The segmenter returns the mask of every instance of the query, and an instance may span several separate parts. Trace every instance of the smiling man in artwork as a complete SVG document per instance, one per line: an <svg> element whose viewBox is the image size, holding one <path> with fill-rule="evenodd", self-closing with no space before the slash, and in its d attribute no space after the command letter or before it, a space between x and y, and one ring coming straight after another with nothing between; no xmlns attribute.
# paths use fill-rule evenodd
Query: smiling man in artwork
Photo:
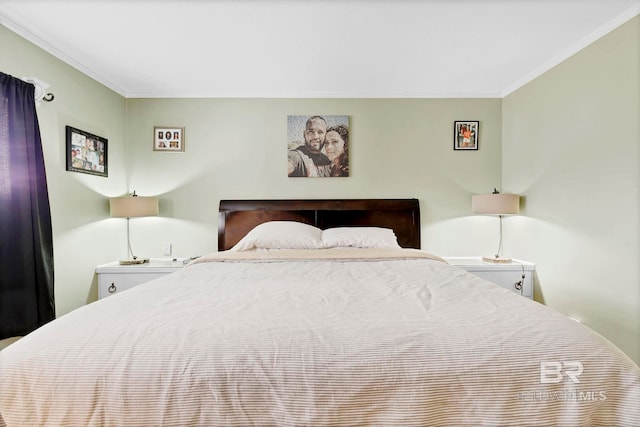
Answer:
<svg viewBox="0 0 640 427"><path fill-rule="evenodd" d="M331 176L331 162L327 156L321 151L324 146L325 142L327 127L326 120L320 116L312 116L306 122L304 133L304 145L288 151L288 176L293 177L326 177Z"/></svg>

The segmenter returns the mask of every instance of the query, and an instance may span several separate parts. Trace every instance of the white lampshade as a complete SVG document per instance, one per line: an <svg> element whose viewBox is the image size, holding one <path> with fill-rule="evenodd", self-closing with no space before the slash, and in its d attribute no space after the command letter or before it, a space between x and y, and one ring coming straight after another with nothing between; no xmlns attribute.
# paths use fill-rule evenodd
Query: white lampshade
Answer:
<svg viewBox="0 0 640 427"><path fill-rule="evenodd" d="M476 214L491 215L514 215L519 213L519 196L514 194L508 194L495 193L491 194L472 195L472 213Z"/></svg>
<svg viewBox="0 0 640 427"><path fill-rule="evenodd" d="M159 214L158 199L154 197L127 196L127 197L110 198L110 212L112 217L121 217L128 218L150 216L156 216Z"/></svg>

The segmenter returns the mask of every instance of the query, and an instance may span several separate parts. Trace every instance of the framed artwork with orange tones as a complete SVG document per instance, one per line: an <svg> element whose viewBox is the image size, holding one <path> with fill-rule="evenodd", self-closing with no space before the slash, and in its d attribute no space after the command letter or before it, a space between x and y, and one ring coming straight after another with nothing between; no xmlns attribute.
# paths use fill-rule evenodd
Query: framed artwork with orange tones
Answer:
<svg viewBox="0 0 640 427"><path fill-rule="evenodd" d="M478 150L479 138L479 121L454 121L454 150Z"/></svg>

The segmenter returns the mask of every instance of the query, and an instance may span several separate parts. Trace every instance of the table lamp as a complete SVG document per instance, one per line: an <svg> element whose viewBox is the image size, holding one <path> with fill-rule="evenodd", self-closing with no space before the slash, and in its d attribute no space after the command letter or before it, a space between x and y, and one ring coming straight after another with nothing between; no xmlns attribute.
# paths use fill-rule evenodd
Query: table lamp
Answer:
<svg viewBox="0 0 640 427"><path fill-rule="evenodd" d="M128 259L118 261L122 265L141 264L149 261L148 258L139 259L133 252L131 248L129 222L130 218L150 216L157 216L159 212L157 197L138 197L134 191L130 196L114 198L110 198L110 213L112 217L123 217L127 219L127 233Z"/></svg>
<svg viewBox="0 0 640 427"><path fill-rule="evenodd" d="M519 213L519 196L514 194L500 194L495 187L493 193L489 194L475 195L472 196L472 213L486 215L498 215L500 222L500 233L498 250L494 256L487 256L482 258L484 262L499 263L507 263L511 262L511 258L506 258L499 255L502 249L502 238L503 234L502 227L502 217L508 215L514 215Z"/></svg>

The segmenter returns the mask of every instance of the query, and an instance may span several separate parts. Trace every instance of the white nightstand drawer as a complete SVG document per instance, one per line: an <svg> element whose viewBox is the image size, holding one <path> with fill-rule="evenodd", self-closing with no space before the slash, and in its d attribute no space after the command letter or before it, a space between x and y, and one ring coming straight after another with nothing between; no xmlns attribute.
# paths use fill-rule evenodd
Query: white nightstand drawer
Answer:
<svg viewBox="0 0 640 427"><path fill-rule="evenodd" d="M533 299L533 277L535 270L535 265L529 262L518 260L514 260L509 263L489 263L483 262L481 257L444 257L452 265L462 268L475 275L528 298Z"/></svg>
<svg viewBox="0 0 640 427"><path fill-rule="evenodd" d="M131 288L135 286L163 276L169 273L149 273L127 274L108 273L98 274L98 284L99 298L103 298L108 296Z"/></svg>
<svg viewBox="0 0 640 427"><path fill-rule="evenodd" d="M149 263L134 265L121 265L117 262L101 265L96 268L98 276L98 297L101 299L128 289L179 270L184 266L182 260L173 261L169 260L166 261L152 261Z"/></svg>

